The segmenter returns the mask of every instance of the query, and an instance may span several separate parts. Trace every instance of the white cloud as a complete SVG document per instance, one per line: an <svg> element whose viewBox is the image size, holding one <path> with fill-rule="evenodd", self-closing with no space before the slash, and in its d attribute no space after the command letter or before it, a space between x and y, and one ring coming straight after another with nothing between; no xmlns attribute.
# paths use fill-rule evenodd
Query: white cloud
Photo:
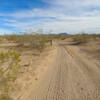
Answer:
<svg viewBox="0 0 100 100"><path fill-rule="evenodd" d="M35 8L28 10L24 10L18 11L14 13L9 14L5 14L5 16L8 16L14 19L8 20L6 18L6 23L3 24L7 26L13 27L21 31L21 30L25 30L31 28L35 29L38 28L44 28L46 30L52 30L57 33L62 32L76 33L79 32L84 31L92 33L93 32L100 32L100 13L100 0L66 0L45 0L43 1L51 5L47 9L41 8ZM0 14L0 15L4 15L2 14Z"/></svg>
<svg viewBox="0 0 100 100"><path fill-rule="evenodd" d="M32 10L23 10L16 12L8 15L15 18L28 18L29 16L29 18L34 16L34 14Z"/></svg>
<svg viewBox="0 0 100 100"><path fill-rule="evenodd" d="M47 31L48 30L53 30L55 32L59 32L57 33L62 32L75 33L84 31L87 32L92 33L96 33L94 32L100 33L100 24L99 17L95 18L97 19L93 18L89 19L90 18L80 18L80 21L69 22L61 21L62 22L56 21L52 23L53 22L45 23L44 26ZM77 18L76 19L77 21Z"/></svg>
<svg viewBox="0 0 100 100"><path fill-rule="evenodd" d="M8 34L12 34L13 32L13 31L5 29L0 28L0 35Z"/></svg>

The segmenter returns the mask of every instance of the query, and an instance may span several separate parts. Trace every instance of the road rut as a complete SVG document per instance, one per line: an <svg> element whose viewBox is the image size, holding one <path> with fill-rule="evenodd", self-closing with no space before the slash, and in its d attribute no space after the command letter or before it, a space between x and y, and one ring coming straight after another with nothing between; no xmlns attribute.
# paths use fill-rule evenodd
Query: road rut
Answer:
<svg viewBox="0 0 100 100"><path fill-rule="evenodd" d="M100 66L98 66L93 62L87 59L85 55L80 53L78 48L74 46L65 46L59 45L61 46L57 46L57 53L54 62L52 63L50 69L49 67L47 72L43 78L34 89L31 90L31 94L26 98L23 100L100 100Z"/></svg>

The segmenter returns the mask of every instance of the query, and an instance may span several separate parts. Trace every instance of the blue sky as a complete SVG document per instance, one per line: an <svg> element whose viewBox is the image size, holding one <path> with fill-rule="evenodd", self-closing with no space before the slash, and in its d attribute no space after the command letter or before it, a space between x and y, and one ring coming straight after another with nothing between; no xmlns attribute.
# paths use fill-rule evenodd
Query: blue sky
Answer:
<svg viewBox="0 0 100 100"><path fill-rule="evenodd" d="M70 33L77 33L81 32L96 33L100 33L100 0L0 0L0 34L7 34L7 33L11 34L14 32L18 32L27 31L31 32L32 31L38 31L42 29L43 29L46 34L47 31L47 33L51 31L55 33L65 32Z"/></svg>

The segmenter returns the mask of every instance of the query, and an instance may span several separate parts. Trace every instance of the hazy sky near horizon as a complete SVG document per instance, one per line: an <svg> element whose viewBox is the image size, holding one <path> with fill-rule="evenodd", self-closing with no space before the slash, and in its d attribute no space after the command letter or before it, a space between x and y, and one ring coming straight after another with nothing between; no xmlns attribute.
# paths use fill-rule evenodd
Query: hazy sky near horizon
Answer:
<svg viewBox="0 0 100 100"><path fill-rule="evenodd" d="M0 34L8 33L10 34L13 32L17 32L31 30L35 30L42 29L46 32L51 31L55 33L59 33L63 32L72 33L86 32L91 33L100 33L100 0L0 0Z"/></svg>

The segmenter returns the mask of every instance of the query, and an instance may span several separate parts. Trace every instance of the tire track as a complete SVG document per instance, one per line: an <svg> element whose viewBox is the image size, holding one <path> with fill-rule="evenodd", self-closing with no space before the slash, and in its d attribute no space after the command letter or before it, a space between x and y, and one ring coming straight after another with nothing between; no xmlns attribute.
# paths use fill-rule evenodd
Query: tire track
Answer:
<svg viewBox="0 0 100 100"><path fill-rule="evenodd" d="M60 45L58 45L57 48L57 54L54 61L51 65L51 67L45 75L45 76L41 82L39 83L37 87L33 89L33 90L26 99L23 100L100 100L100 71L97 65L96 65L90 61L86 61L88 60L78 53L81 53L77 51L78 50L74 48L76 47L67 47Z"/></svg>

